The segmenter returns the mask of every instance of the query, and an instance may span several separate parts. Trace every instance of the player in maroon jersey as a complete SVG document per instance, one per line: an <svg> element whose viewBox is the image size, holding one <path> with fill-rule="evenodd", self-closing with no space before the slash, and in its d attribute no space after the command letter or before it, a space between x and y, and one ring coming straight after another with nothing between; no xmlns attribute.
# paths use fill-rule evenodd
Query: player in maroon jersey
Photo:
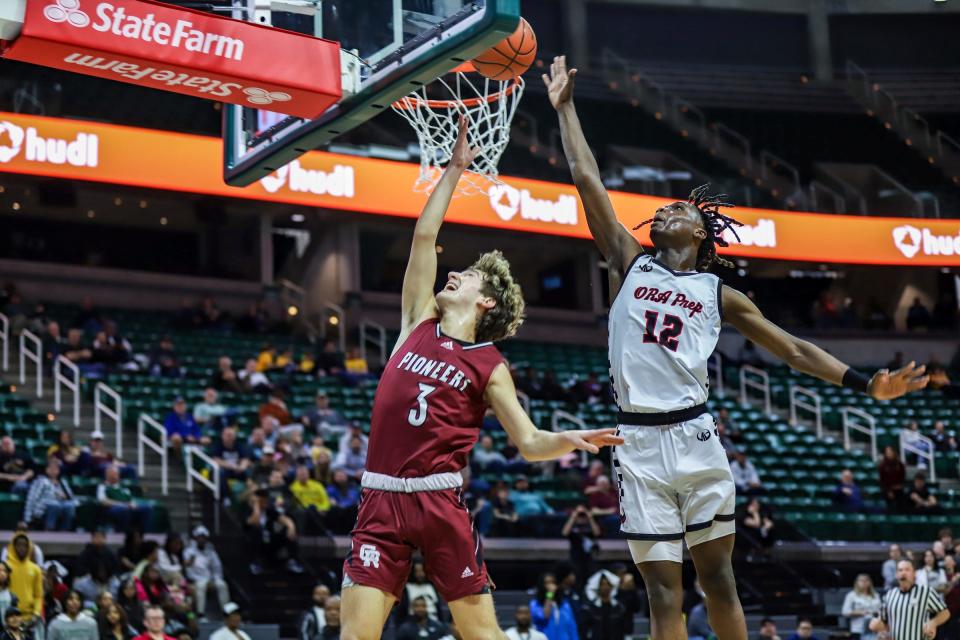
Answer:
<svg viewBox="0 0 960 640"><path fill-rule="evenodd" d="M374 402L366 468L358 518L344 570L341 639L350 640L379 639L384 624L409 575L413 551L422 551L427 575L447 602L458 629L466 640L502 639L496 619L480 542L462 498L462 471L477 440L485 408L489 405L527 460L553 460L579 448L596 454L602 446L622 444L612 429L552 433L536 429L520 405L509 370L493 342L513 335L522 323L524 302L502 253L490 251L464 272L451 272L443 289L434 296L437 265L436 240L457 181L478 152L468 146L464 120L450 162L417 221L402 291L402 327L400 337L383 372Z"/></svg>

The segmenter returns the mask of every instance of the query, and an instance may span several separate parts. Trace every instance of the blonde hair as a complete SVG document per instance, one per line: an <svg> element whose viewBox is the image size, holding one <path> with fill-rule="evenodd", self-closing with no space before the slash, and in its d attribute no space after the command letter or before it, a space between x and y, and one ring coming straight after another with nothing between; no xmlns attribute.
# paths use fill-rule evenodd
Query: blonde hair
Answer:
<svg viewBox="0 0 960 640"><path fill-rule="evenodd" d="M488 310L479 318L476 330L476 341L481 342L501 340L515 335L523 321L525 304L520 286L515 280L510 270L510 264L499 250L483 253L470 268L482 274L484 282L482 288L483 294L494 299L496 303L494 307Z"/></svg>

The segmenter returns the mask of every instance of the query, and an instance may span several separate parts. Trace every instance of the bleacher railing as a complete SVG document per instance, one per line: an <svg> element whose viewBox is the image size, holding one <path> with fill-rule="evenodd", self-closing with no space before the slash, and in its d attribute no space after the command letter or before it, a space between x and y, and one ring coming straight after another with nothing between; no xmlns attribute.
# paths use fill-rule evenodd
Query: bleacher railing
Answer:
<svg viewBox="0 0 960 640"><path fill-rule="evenodd" d="M823 440L823 430L821 404L821 399L819 395L810 389L800 386L790 386L790 423L795 427L798 423L798 410L802 409L813 414L814 418L817 437Z"/></svg>
<svg viewBox="0 0 960 640"><path fill-rule="evenodd" d="M764 398L764 408L766 416L772 415L772 409L769 376L766 371L750 365L743 365L740 370L740 388L741 404L745 405L750 404L748 393L748 389L761 392ZM747 377L752 375L754 379Z"/></svg>
<svg viewBox="0 0 960 640"><path fill-rule="evenodd" d="M79 367L61 354L55 362L53 375L54 381L54 410L59 414L62 408L62 395L61 386L66 387L73 395L73 425L77 428L80 424L80 387L81 379ZM69 370L69 375L64 373L63 369Z"/></svg>
<svg viewBox="0 0 960 640"><path fill-rule="evenodd" d="M214 533L218 535L220 528L220 487L220 468L216 461L197 446L186 446L185 451L186 473L186 487L189 494L194 492L194 480L211 491L215 501L214 511ZM207 469L197 469L194 464L196 459L205 465ZM202 472L209 469L210 478Z"/></svg>
<svg viewBox="0 0 960 640"><path fill-rule="evenodd" d="M708 360L708 376L712 373L715 381L714 390L717 396L723 398L725 394L723 371L723 359L719 352L715 352Z"/></svg>
<svg viewBox="0 0 960 640"><path fill-rule="evenodd" d="M102 415L115 422L115 449L119 455L123 452L122 435L123 400L121 395L102 382L98 382L94 391L94 429L102 432ZM111 399L114 404L113 408L109 407L103 397Z"/></svg>
<svg viewBox="0 0 960 640"><path fill-rule="evenodd" d="M551 417L551 429L554 433L566 430L560 426L564 423L568 423L574 425L576 429L585 430L588 428L584 420L574 415L562 410L555 410ZM588 463L588 455L586 451L580 449L579 453L581 466L585 468Z"/></svg>
<svg viewBox="0 0 960 640"><path fill-rule="evenodd" d="M137 429L137 437L138 471L141 478L145 475L145 446L159 455L161 462L161 491L164 496L168 495L168 445L167 432L163 425L147 414L140 414ZM150 437L150 433L157 434L157 439Z"/></svg>
<svg viewBox="0 0 960 640"><path fill-rule="evenodd" d="M9 351L10 329L10 325L8 317L0 312L0 342L2 342L2 353L0 355L3 372L9 370Z"/></svg>
<svg viewBox="0 0 960 640"><path fill-rule="evenodd" d="M42 357L43 353L42 340L26 328L20 332L19 345L20 354L19 356L20 384L26 384L26 361L28 360L34 363L36 368L36 396L41 399L43 395L43 361ZM32 350L28 350L27 342L31 342Z"/></svg>
<svg viewBox="0 0 960 640"><path fill-rule="evenodd" d="M841 414L843 430L844 445L844 449L849 451L852 445L851 434L851 430L868 436L870 441L870 448L869 453L872 461L877 459L877 443L876 420L873 416L862 410L851 407L841 407Z"/></svg>
<svg viewBox="0 0 960 640"><path fill-rule="evenodd" d="M531 404L529 396L525 392L517 390L517 395L518 399L525 411L529 417L530 412L530 408Z"/></svg>
<svg viewBox="0 0 960 640"><path fill-rule="evenodd" d="M932 439L919 433L911 432L907 430L900 430L899 440L901 460L906 466L907 462L907 452L916 455L919 459L926 460L926 464L929 474L929 478L931 482L936 482L935 448Z"/></svg>
<svg viewBox="0 0 960 640"><path fill-rule="evenodd" d="M377 348L379 353L379 363L381 367L386 364L388 351L387 347L386 328L380 324L369 320L362 320L359 326L360 340L361 358L366 361L368 344L371 344Z"/></svg>

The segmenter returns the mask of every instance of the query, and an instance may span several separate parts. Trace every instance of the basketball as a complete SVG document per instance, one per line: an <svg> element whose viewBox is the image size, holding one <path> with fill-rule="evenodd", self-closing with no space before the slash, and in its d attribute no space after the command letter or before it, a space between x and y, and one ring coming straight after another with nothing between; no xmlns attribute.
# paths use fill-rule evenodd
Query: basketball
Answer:
<svg viewBox="0 0 960 640"><path fill-rule="evenodd" d="M504 81L510 80L524 73L534 62L537 50L537 44L536 37L529 23L521 17L520 22L515 32L496 45L472 60L473 65L477 72L485 77L493 80Z"/></svg>

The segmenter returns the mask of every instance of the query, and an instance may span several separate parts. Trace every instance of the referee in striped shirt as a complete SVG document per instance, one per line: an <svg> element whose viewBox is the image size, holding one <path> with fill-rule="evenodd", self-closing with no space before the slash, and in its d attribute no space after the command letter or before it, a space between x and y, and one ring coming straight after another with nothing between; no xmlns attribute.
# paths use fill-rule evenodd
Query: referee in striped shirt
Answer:
<svg viewBox="0 0 960 640"><path fill-rule="evenodd" d="M884 596L879 618L872 619L869 626L871 631L878 633L887 632L888 637L894 640L932 640L936 636L937 628L949 619L950 613L941 597L935 590L925 586L917 586L915 580L915 569L911 561L905 559L898 562L896 572L897 586L888 590Z"/></svg>

